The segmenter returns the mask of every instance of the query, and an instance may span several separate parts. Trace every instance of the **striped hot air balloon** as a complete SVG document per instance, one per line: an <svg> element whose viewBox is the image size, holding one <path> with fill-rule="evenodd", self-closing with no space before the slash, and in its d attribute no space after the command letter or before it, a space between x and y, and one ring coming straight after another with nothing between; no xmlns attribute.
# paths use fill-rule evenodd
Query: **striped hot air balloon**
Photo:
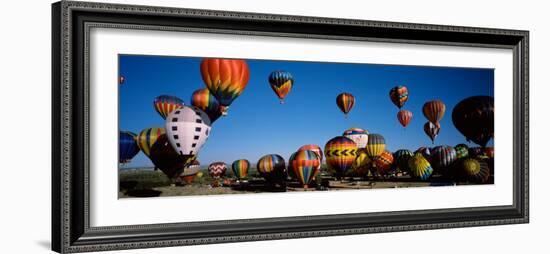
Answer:
<svg viewBox="0 0 550 254"><path fill-rule="evenodd" d="M385 150L384 152L383 152L378 156L373 159L373 164L374 164L377 171L380 175L383 175L387 173L391 168L394 160L393 155L390 151Z"/></svg>
<svg viewBox="0 0 550 254"><path fill-rule="evenodd" d="M278 70L271 73L268 79L269 82L271 87L276 94L280 100L280 104L284 103L284 99L290 91L292 88L294 81L293 77L290 72Z"/></svg>
<svg viewBox="0 0 550 254"><path fill-rule="evenodd" d="M408 164L410 171L412 177L419 179L423 181L427 180L432 174L433 173L433 169L429 162L419 153L418 153L409 159Z"/></svg>
<svg viewBox="0 0 550 254"><path fill-rule="evenodd" d="M200 109L206 113L210 119L211 123L214 123L222 114L220 106L218 102L208 89L205 88L194 91L191 97L191 104L196 107Z"/></svg>
<svg viewBox="0 0 550 254"><path fill-rule="evenodd" d="M140 149L137 145L136 140L136 134L133 133L128 131L120 131L119 134L119 163L128 163L138 152L139 154Z"/></svg>
<svg viewBox="0 0 550 254"><path fill-rule="evenodd" d="M464 144L459 144L454 147L457 155L457 159L467 158L469 155L468 146Z"/></svg>
<svg viewBox="0 0 550 254"><path fill-rule="evenodd" d="M398 168L398 169L402 171L407 172L409 171L408 160L415 154L411 151L406 149L401 149L394 152L395 165L396 164Z"/></svg>
<svg viewBox="0 0 550 254"><path fill-rule="evenodd" d="M181 108L184 106L184 102L182 100L175 96L167 95L162 95L157 97L156 97L153 103L153 105L155 109L161 116L164 119L173 111L177 109Z"/></svg>
<svg viewBox="0 0 550 254"><path fill-rule="evenodd" d="M358 149L356 158L355 159L353 165L352 163L352 167L358 175L363 176L367 176L371 167L373 162L367 154L365 150L366 149Z"/></svg>
<svg viewBox="0 0 550 254"><path fill-rule="evenodd" d="M368 131L361 128L351 128L345 131L344 130L343 136L348 138L354 141L357 145L359 149L365 148L368 142Z"/></svg>
<svg viewBox="0 0 550 254"><path fill-rule="evenodd" d="M316 153L310 150L303 150L297 152L291 159L288 164L291 165L297 178L303 186L304 188L308 188L308 186L311 181L318 172L320 165L319 159Z"/></svg>
<svg viewBox="0 0 550 254"><path fill-rule="evenodd" d="M466 158L459 162L459 169L461 174L466 180L471 181L477 183L485 183L489 180L490 174L490 170L488 164L482 160L470 158Z"/></svg>
<svg viewBox="0 0 550 254"><path fill-rule="evenodd" d="M424 131L432 141L432 145L434 143L435 139L438 135L440 130L440 126L439 123L435 123L435 124L429 121L424 124Z"/></svg>
<svg viewBox="0 0 550 254"><path fill-rule="evenodd" d="M214 179L220 178L224 176L227 170L227 165L223 162L213 162L215 163L211 163L208 168L208 171L211 177L216 178Z"/></svg>
<svg viewBox="0 0 550 254"><path fill-rule="evenodd" d="M321 149L318 145L312 144L306 144L308 145L304 145L299 148L298 151L308 150L312 151L316 153L321 163L323 159L323 153Z"/></svg>
<svg viewBox="0 0 550 254"><path fill-rule="evenodd" d="M148 128L141 131L136 138L136 141L138 146L143 153L150 158L150 150L157 140L161 135L165 134L165 129L163 128L154 127L152 128Z"/></svg>
<svg viewBox="0 0 550 254"><path fill-rule="evenodd" d="M408 126L412 119L413 115L411 111L401 109L397 114L397 118L401 125L405 128Z"/></svg>
<svg viewBox="0 0 550 254"><path fill-rule="evenodd" d="M368 142L365 148L365 150L368 156L372 159L373 159L380 155L384 152L385 148L385 140L383 136L379 134L370 134L368 137Z"/></svg>
<svg viewBox="0 0 550 254"><path fill-rule="evenodd" d="M350 93L340 93L336 98L336 103L337 105L340 109L346 116L347 118L347 115L351 110L353 107L355 103L355 97Z"/></svg>
<svg viewBox="0 0 550 254"><path fill-rule="evenodd" d="M248 177L248 170L250 166L250 162L248 160L244 159L240 159L235 161L232 163L232 170L235 176L238 180L242 180Z"/></svg>
<svg viewBox="0 0 550 254"><path fill-rule="evenodd" d="M348 138L342 136L338 136L330 140L326 143L324 151L325 151L326 162L330 167L336 171L341 174L345 173L349 169L350 169L355 159L357 152L357 146L355 142Z"/></svg>
<svg viewBox="0 0 550 254"><path fill-rule="evenodd" d="M256 166L258 171L268 182L275 183L283 183L287 176L287 172L284 158L279 155L275 154L270 154L264 156L260 158Z"/></svg>
<svg viewBox="0 0 550 254"><path fill-rule="evenodd" d="M407 87L403 86L400 85L392 88L389 93L390 98L393 103L400 109L404 106L405 103L408 99L408 91Z"/></svg>
<svg viewBox="0 0 550 254"><path fill-rule="evenodd" d="M433 148L431 152L431 156L430 158L431 164L434 168L435 169L443 173L450 173L449 171L451 170L450 166L457 160L457 156L456 152L454 148L450 146L438 146L434 148Z"/></svg>
<svg viewBox="0 0 550 254"><path fill-rule="evenodd" d="M446 109L445 105L442 101L438 100L432 100L434 101L429 101L424 104L423 107L423 113L426 118L431 122L435 124L439 122L443 117L445 113Z"/></svg>
<svg viewBox="0 0 550 254"><path fill-rule="evenodd" d="M431 155L431 148L427 147L421 147L417 149L414 153L416 154L420 154L425 157L428 161L430 159Z"/></svg>
<svg viewBox="0 0 550 254"><path fill-rule="evenodd" d="M215 58L211 59L203 59L200 67L202 79L213 96L216 98L220 105L222 114L226 115L229 106L245 89L249 80L249 69L245 60L231 59L224 59Z"/></svg>

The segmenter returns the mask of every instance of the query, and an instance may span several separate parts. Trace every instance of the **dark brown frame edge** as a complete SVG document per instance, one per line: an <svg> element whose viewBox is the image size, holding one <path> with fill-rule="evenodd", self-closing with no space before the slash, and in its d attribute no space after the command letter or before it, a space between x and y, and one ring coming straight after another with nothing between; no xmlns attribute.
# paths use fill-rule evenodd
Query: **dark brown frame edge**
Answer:
<svg viewBox="0 0 550 254"><path fill-rule="evenodd" d="M529 70L528 31L372 21L232 12L128 5L63 1L52 4L52 250L64 253L216 243L371 233L523 223L529 222L528 150L529 146L528 125L528 74ZM514 127L514 187L513 206L480 207L392 212L350 214L185 223L101 227L89 227L86 165L87 123L86 51L85 32L87 25L92 23L118 25L133 29L152 29L177 31L181 28L190 28L241 34L370 41L436 45L449 45L512 49L514 57Z"/></svg>

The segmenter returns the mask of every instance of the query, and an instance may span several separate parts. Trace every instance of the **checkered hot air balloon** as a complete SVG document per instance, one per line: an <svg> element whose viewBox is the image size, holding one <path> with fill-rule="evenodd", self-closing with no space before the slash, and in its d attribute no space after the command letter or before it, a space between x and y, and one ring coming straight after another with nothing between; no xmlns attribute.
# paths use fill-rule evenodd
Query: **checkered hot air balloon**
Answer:
<svg viewBox="0 0 550 254"><path fill-rule="evenodd" d="M284 159L280 155L274 154L270 154L264 156L259 159L256 166L258 171L268 182L275 183L283 183L286 179L287 175L286 164Z"/></svg>
<svg viewBox="0 0 550 254"><path fill-rule="evenodd" d="M279 70L271 73L268 79L270 85L273 90L276 94L280 100L281 105L282 104L284 103L284 99L288 94L292 88L294 81L293 77L290 72Z"/></svg>
<svg viewBox="0 0 550 254"><path fill-rule="evenodd" d="M153 105L156 111L160 114L163 119L166 119L167 115L174 111L175 110L180 108L184 106L184 101L179 98L175 96L167 95L161 95L157 97L153 100Z"/></svg>
<svg viewBox="0 0 550 254"><path fill-rule="evenodd" d="M207 58L202 60L200 67L202 78L211 94L216 98L220 105L222 114L226 115L229 106L245 89L249 80L249 69L245 60L233 59Z"/></svg>
<svg viewBox="0 0 550 254"><path fill-rule="evenodd" d="M232 170L235 176L238 180L242 180L246 178L248 175L248 171L250 166L250 162L248 160L244 159L238 159L240 160L235 160L232 164Z"/></svg>
<svg viewBox="0 0 550 254"><path fill-rule="evenodd" d="M353 107L355 103L355 97L350 93L340 93L336 98L336 104L345 115L346 117Z"/></svg>
<svg viewBox="0 0 550 254"><path fill-rule="evenodd" d="M297 152L289 161L289 165L292 165L292 168L296 177L300 182L304 188L308 188L308 186L312 180L318 172L318 169L320 165L319 159L316 153L310 150L303 150Z"/></svg>
<svg viewBox="0 0 550 254"><path fill-rule="evenodd" d="M411 176L420 180L424 181L428 179L432 174L433 173L433 169L428 161L419 152L409 159L408 164L410 170Z"/></svg>
<svg viewBox="0 0 550 254"><path fill-rule="evenodd" d="M196 155L200 150L207 140L211 130L211 125L209 117L201 110L193 106L184 106L181 108L176 110L169 114L165 122L168 138L174 149L182 155Z"/></svg>
<svg viewBox="0 0 550 254"><path fill-rule="evenodd" d="M332 139L327 142L324 149L325 153L326 162L329 166L340 174L345 173L352 166L356 156L357 152L357 144L352 140L343 136L339 136Z"/></svg>
<svg viewBox="0 0 550 254"><path fill-rule="evenodd" d="M391 169L394 160L393 155L390 151L385 150L378 156L373 159L373 163L379 175L384 175Z"/></svg>
<svg viewBox="0 0 550 254"><path fill-rule="evenodd" d="M394 104L400 109L402 108L407 100L409 95L407 87L403 86L396 86L391 89L389 93L390 98L393 103Z"/></svg>

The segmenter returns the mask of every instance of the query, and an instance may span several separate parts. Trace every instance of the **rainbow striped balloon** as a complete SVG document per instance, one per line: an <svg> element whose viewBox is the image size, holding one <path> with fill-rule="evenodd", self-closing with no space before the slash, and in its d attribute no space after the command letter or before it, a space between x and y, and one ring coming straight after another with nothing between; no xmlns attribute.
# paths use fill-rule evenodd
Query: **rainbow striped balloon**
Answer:
<svg viewBox="0 0 550 254"><path fill-rule="evenodd" d="M418 153L409 159L408 163L411 175L412 176L421 180L426 180L432 175L433 171L433 169L428 161L429 160L426 160L422 154Z"/></svg>
<svg viewBox="0 0 550 254"><path fill-rule="evenodd" d="M138 146L144 153L146 155L150 158L150 150L157 140L161 135L165 134L165 128L154 127L152 128L148 128L141 131L136 138L136 141Z"/></svg>
<svg viewBox="0 0 550 254"><path fill-rule="evenodd" d="M355 103L355 98L352 94L348 93L342 93L338 95L336 99L336 103L337 105L343 113L347 116L347 115L351 110L353 107Z"/></svg>
<svg viewBox="0 0 550 254"><path fill-rule="evenodd" d="M191 97L191 104L196 107L200 109L206 113L210 119L211 123L215 122L222 114L218 101L211 94L209 90L205 88L194 91Z"/></svg>
<svg viewBox="0 0 550 254"><path fill-rule="evenodd" d="M332 168L338 172L343 173L350 169L355 159L357 152L357 144L350 139L342 136L338 136L328 141L325 146L325 155L327 164Z"/></svg>
<svg viewBox="0 0 550 254"><path fill-rule="evenodd" d="M164 119L173 111L177 109L182 108L184 105L184 101L179 98L175 96L167 95L163 95L156 97L153 103L155 109L161 116Z"/></svg>
<svg viewBox="0 0 550 254"><path fill-rule="evenodd" d="M235 161L232 163L232 170L235 175L237 179L241 180L246 178L248 174L248 170L250 166L250 164L248 160L244 159L240 159Z"/></svg>
<svg viewBox="0 0 550 254"><path fill-rule="evenodd" d="M307 150L308 150L312 151L316 153L320 161L322 162L323 158L323 153L321 149L318 145L312 144L306 144L308 145L304 145L299 148L298 151Z"/></svg>
<svg viewBox="0 0 550 254"><path fill-rule="evenodd" d="M297 178L303 186L304 188L308 188L308 186L311 181L318 172L320 165L319 159L315 152L308 150L303 150L295 153L289 162L289 165L291 165Z"/></svg>
<svg viewBox="0 0 550 254"><path fill-rule="evenodd" d="M281 105L284 101L284 97L285 98L292 88L294 81L293 77L290 72L284 71L282 71L278 70L280 71L275 71L271 73L268 79L269 82L271 87L276 94L280 100Z"/></svg>

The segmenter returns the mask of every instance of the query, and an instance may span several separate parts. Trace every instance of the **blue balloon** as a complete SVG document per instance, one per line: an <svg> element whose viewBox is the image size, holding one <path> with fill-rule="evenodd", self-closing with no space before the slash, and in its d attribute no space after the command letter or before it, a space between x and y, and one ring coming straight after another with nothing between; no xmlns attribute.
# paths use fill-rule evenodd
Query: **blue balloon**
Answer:
<svg viewBox="0 0 550 254"><path fill-rule="evenodd" d="M128 131L120 131L119 134L119 163L127 163L131 161L131 160L140 150L135 140L136 134L133 133Z"/></svg>

